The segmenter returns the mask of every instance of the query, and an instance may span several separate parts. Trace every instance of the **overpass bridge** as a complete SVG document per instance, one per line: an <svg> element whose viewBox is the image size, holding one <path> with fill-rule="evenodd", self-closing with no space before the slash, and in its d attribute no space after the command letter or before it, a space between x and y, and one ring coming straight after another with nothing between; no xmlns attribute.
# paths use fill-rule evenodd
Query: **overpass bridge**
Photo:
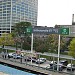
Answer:
<svg viewBox="0 0 75 75"><path fill-rule="evenodd" d="M5 59L0 57L0 64L10 65L10 66L19 68L25 70L23 69L30 71L38 73L41 75L69 75L69 74L61 72L58 72L54 71L56 72L48 70L47 70L44 68L39 67L32 65L22 63L11 60Z"/></svg>
<svg viewBox="0 0 75 75"><path fill-rule="evenodd" d="M68 75L72 73L73 72L69 73L65 72L61 72L53 71L46 69L47 68L43 66L48 65L50 64L46 64L46 63L42 65L38 66L38 65L31 63L33 64L29 63L28 64L23 61L22 63L19 59L19 62L16 58L16 61L15 59L11 59L11 60L7 58L5 59L6 58L2 58L1 54L0 57L0 63L2 63L10 65L13 67L13 66L18 67L24 69L28 69L26 70L32 71L37 73L41 73L43 75ZM45 55L50 57L50 56L54 58L54 57L58 57L58 55L57 54L49 53L37 53L35 54L41 55ZM60 55L60 58L63 58L71 60L71 64L73 60L74 62L75 60L75 59L70 56L64 55ZM16 50L16 48L12 47L5 47L5 49L10 49L8 50L13 49L11 50ZM31 53L30 51L26 51L26 52ZM74 74L75 75L75 71Z"/></svg>

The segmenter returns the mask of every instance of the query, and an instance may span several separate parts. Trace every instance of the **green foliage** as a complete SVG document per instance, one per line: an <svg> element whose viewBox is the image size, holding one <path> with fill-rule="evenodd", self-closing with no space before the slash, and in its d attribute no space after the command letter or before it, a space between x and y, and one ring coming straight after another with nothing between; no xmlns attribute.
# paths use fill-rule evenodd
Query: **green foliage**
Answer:
<svg viewBox="0 0 75 75"><path fill-rule="evenodd" d="M45 39L42 40L42 38L38 38L36 37L34 41L34 50L38 52L43 52L41 53L46 52L57 53L58 49L58 35L56 34L52 34L48 35ZM66 46L65 47L66 41L63 41L66 39L63 39L62 35L61 37L61 43L60 41L61 45L60 48L61 46L61 50L65 50L64 49Z"/></svg>
<svg viewBox="0 0 75 75"><path fill-rule="evenodd" d="M74 37L70 43L69 48L68 46L69 52L68 53L69 55L74 57L75 59L75 39Z"/></svg>
<svg viewBox="0 0 75 75"><path fill-rule="evenodd" d="M43 53L48 51L48 47L44 44L40 44L37 48L36 46L36 51L38 52L42 52Z"/></svg>
<svg viewBox="0 0 75 75"><path fill-rule="evenodd" d="M43 52L48 52L48 48L47 44L44 43L47 41L40 39L37 38L37 36L34 40L34 49L36 52L40 52L45 53Z"/></svg>
<svg viewBox="0 0 75 75"><path fill-rule="evenodd" d="M23 49L28 50L32 49L31 48L31 38L28 36L24 38L23 47Z"/></svg>
<svg viewBox="0 0 75 75"><path fill-rule="evenodd" d="M58 52L58 35L56 34L50 34L47 39L47 44L49 47L49 52L56 53ZM66 43L66 42L63 36L61 36L60 43L60 50L64 50Z"/></svg>
<svg viewBox="0 0 75 75"><path fill-rule="evenodd" d="M47 38L46 42L49 48L50 52L55 52L56 49L57 51L58 47L58 35L54 34L50 34Z"/></svg>
<svg viewBox="0 0 75 75"><path fill-rule="evenodd" d="M20 23L16 23L14 27L14 32L17 33L15 34L19 36L27 34L26 33L26 28L32 25L31 24L30 22L18 22Z"/></svg>
<svg viewBox="0 0 75 75"><path fill-rule="evenodd" d="M17 49L19 44L20 44L20 48L22 43L22 48L28 50L26 49L30 49L31 44L30 46L30 38L27 37L31 35L27 33L27 28L31 27L31 23L29 22L18 22L20 23L16 23L14 26L14 32L13 30L12 34L16 43L16 49Z"/></svg>
<svg viewBox="0 0 75 75"><path fill-rule="evenodd" d="M15 43L13 38L11 34L9 34L5 33L1 35L0 40L0 45L13 45Z"/></svg>

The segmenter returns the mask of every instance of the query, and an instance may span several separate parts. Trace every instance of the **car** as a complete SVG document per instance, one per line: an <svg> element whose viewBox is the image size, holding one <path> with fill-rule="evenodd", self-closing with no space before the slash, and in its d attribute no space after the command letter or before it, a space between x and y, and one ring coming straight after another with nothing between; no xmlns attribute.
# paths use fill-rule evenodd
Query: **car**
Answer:
<svg viewBox="0 0 75 75"><path fill-rule="evenodd" d="M49 65L51 66L47 66L46 69L51 70L57 70L57 64L58 66L57 61L51 61ZM62 66L63 65L59 63L59 71L62 71L63 70Z"/></svg>
<svg viewBox="0 0 75 75"><path fill-rule="evenodd" d="M25 61L31 61L31 57L27 57L26 56ZM37 59L34 57L32 57L32 62L36 62Z"/></svg>
<svg viewBox="0 0 75 75"><path fill-rule="evenodd" d="M48 65L50 65L50 69L53 69L54 66L54 70L57 70L57 65L58 65L57 61L50 61L52 62ZM59 62L59 71L61 71L65 68L63 68L64 65L63 64Z"/></svg>
<svg viewBox="0 0 75 75"><path fill-rule="evenodd" d="M54 70L52 69L57 70L57 64L56 64L52 66L50 66L50 70ZM63 69L61 65L59 63L59 71L62 71Z"/></svg>
<svg viewBox="0 0 75 75"><path fill-rule="evenodd" d="M50 64L50 66L53 66L53 64L57 64L57 61L51 61Z"/></svg>
<svg viewBox="0 0 75 75"><path fill-rule="evenodd" d="M56 65L57 63L57 61L51 61L51 64L55 63Z"/></svg>
<svg viewBox="0 0 75 75"><path fill-rule="evenodd" d="M71 71L72 68L72 72L73 71L75 70L75 64L68 64L67 67L67 71ZM73 67L71 67L71 66L72 66Z"/></svg>
<svg viewBox="0 0 75 75"><path fill-rule="evenodd" d="M36 64L41 64L45 62L46 62L46 58L40 58L36 60Z"/></svg>
<svg viewBox="0 0 75 75"><path fill-rule="evenodd" d="M21 59L23 57L21 55L17 54L13 54L13 58L16 59Z"/></svg>
<svg viewBox="0 0 75 75"><path fill-rule="evenodd" d="M62 67L66 67L68 63L68 61L66 60L60 60L59 64L60 63L64 66Z"/></svg>
<svg viewBox="0 0 75 75"><path fill-rule="evenodd" d="M25 57L24 60L26 61L30 61L31 59L31 57Z"/></svg>
<svg viewBox="0 0 75 75"><path fill-rule="evenodd" d="M46 59L47 58L39 58L39 59L44 61L45 63Z"/></svg>
<svg viewBox="0 0 75 75"><path fill-rule="evenodd" d="M8 53L8 58L13 58L13 55L16 53Z"/></svg>

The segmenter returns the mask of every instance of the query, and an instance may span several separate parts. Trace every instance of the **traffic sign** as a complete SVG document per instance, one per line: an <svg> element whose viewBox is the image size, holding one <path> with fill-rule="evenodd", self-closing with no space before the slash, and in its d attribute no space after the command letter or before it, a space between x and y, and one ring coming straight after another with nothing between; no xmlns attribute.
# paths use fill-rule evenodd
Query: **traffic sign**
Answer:
<svg viewBox="0 0 75 75"><path fill-rule="evenodd" d="M32 27L27 27L26 29L26 33L29 34L33 33L32 32Z"/></svg>
<svg viewBox="0 0 75 75"><path fill-rule="evenodd" d="M46 27L36 26L32 29L32 32L35 34L59 34L59 28Z"/></svg>
<svg viewBox="0 0 75 75"><path fill-rule="evenodd" d="M65 35L69 35L69 28L60 28L60 34Z"/></svg>
<svg viewBox="0 0 75 75"><path fill-rule="evenodd" d="M26 28L26 33L29 34L33 33L36 34L56 34L65 35L69 35L69 28L57 28L47 27L35 26L33 28L30 26Z"/></svg>

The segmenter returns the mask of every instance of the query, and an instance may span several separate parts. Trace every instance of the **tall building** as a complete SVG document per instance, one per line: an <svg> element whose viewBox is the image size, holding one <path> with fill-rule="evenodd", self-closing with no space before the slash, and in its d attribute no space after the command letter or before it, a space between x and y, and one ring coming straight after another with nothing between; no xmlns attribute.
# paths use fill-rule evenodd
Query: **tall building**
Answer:
<svg viewBox="0 0 75 75"><path fill-rule="evenodd" d="M23 21L31 22L32 25L35 26L37 25L37 16L38 4L38 0L0 0L0 34L5 33L3 32L10 33L11 33L12 27L13 25L14 27L15 23Z"/></svg>

